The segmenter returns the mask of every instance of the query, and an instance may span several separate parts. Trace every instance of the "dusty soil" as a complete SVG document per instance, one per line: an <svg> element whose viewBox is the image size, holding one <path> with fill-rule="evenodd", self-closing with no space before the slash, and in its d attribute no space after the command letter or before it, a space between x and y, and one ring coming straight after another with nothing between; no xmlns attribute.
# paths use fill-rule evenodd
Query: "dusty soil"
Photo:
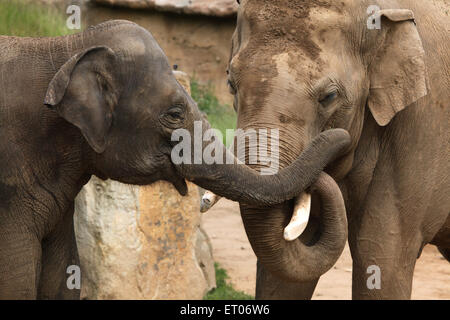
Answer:
<svg viewBox="0 0 450 320"><path fill-rule="evenodd" d="M247 239L239 212L239 208L237 203L222 199L214 208L203 216L202 225L212 240L214 258L227 270L234 287L254 296L255 285L256 258ZM421 258L417 262L414 277L412 299L450 299L450 264L441 255L434 246L429 245L424 248ZM334 267L321 278L312 299L351 299L351 274L352 264L348 245L341 257Z"/></svg>

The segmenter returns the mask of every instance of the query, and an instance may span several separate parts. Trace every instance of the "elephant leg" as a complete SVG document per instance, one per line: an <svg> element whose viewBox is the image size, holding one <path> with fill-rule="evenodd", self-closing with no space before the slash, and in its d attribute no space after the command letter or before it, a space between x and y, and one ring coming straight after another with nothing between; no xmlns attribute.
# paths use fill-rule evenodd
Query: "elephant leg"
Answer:
<svg viewBox="0 0 450 320"><path fill-rule="evenodd" d="M413 216L418 212L406 215L404 211L399 209L397 200L390 197L394 194L387 190L383 198L377 197L372 197L373 201L369 200L365 208L358 217L350 223L349 232L349 242L353 260L352 293L354 299L411 299L412 280L416 261L423 247L423 240L416 224L419 220Z"/></svg>
<svg viewBox="0 0 450 320"><path fill-rule="evenodd" d="M31 232L22 226L18 226L13 223L9 223L5 221L0 221L0 299L11 299L15 300L22 299L36 299L41 267L41 245L39 239Z"/></svg>
<svg viewBox="0 0 450 320"><path fill-rule="evenodd" d="M397 249L392 248L382 253L375 253L373 254L365 252L360 248L354 255L353 267L352 286L352 295L353 299L372 300L379 300L383 299L396 300L406 300L411 298L412 283L416 259L420 249L417 249L416 254L411 254L404 257L401 248L402 244L399 244ZM375 284L379 281L379 287Z"/></svg>
<svg viewBox="0 0 450 320"><path fill-rule="evenodd" d="M255 297L258 300L309 300L312 296L319 279L310 282L302 283L287 282L273 275L258 261L257 266L256 292Z"/></svg>
<svg viewBox="0 0 450 320"><path fill-rule="evenodd" d="M80 290L75 288L71 289L67 283L69 277L71 276L72 272L67 273L67 268L72 265L76 266L80 266L74 230L73 214L65 214L65 217L46 238L42 241L42 266L41 279L38 292L38 299L66 299L71 300L80 298Z"/></svg>

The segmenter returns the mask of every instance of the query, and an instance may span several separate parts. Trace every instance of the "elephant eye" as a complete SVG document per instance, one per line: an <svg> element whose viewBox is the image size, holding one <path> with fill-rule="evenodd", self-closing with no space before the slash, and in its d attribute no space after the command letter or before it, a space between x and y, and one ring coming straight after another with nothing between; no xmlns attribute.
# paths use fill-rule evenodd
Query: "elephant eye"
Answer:
<svg viewBox="0 0 450 320"><path fill-rule="evenodd" d="M179 107L174 107L167 111L166 115L176 120L183 120L184 118L184 116L181 108Z"/></svg>
<svg viewBox="0 0 450 320"><path fill-rule="evenodd" d="M323 98L319 100L319 102L322 106L326 107L335 100L337 96L337 92L335 91L328 94Z"/></svg>
<svg viewBox="0 0 450 320"><path fill-rule="evenodd" d="M185 117L184 109L178 106L175 106L170 108L170 109L160 116L160 120L163 125L170 128L176 128L183 124Z"/></svg>

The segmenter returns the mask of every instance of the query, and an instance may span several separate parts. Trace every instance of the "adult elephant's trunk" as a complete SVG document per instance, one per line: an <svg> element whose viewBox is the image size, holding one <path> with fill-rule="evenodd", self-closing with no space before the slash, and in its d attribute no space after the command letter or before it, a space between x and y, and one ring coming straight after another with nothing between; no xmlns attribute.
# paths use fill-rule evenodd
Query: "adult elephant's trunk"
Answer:
<svg viewBox="0 0 450 320"><path fill-rule="evenodd" d="M317 180L320 174L328 163L341 156L350 143L350 137L347 131L340 129L334 129L323 132L314 139L297 160L290 165L274 175L260 175L255 171L243 164L237 164L236 158L233 164L227 164L226 157L235 158L220 142L220 147L223 151L223 164L181 164L176 166L182 176L202 187L226 198L243 203L260 206L271 206L291 199L298 195ZM209 124L205 121L203 125L209 128Z"/></svg>
<svg viewBox="0 0 450 320"><path fill-rule="evenodd" d="M312 244L304 244L300 238L292 242L284 241L283 236L283 230L289 220L292 208L288 202L270 208L252 207L241 203L241 213L248 237L254 251L260 262L270 271L281 278L291 281L304 282L316 280L333 266L343 251L347 237L347 223L345 207L341 192L335 181L328 175L322 172L318 179L312 187L312 191L319 195L321 212L320 235L319 239Z"/></svg>

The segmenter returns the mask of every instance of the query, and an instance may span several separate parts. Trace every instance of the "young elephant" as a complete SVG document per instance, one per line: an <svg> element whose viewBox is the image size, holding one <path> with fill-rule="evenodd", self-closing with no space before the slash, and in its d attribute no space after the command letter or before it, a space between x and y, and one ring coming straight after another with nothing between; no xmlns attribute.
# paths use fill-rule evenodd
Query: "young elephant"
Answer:
<svg viewBox="0 0 450 320"><path fill-rule="evenodd" d="M317 145L310 148L290 167L271 177L261 176L245 166L236 164L224 165L217 163L206 165L191 160L175 164L171 159L173 131L182 128L193 134L196 120L201 122L204 131L210 129L194 102L176 80L164 54L149 32L135 24L125 21L110 21L88 29L80 34L55 38L30 38L0 37L0 179L0 298L79 298L79 290L69 290L66 286L66 268L70 265L79 264L73 227L74 198L93 174L104 179L111 178L125 183L145 185L158 180L169 180L182 194L186 193L185 178L222 196L247 203L270 205L290 199L314 181L327 163L339 155L349 145L349 134L343 130L326 131L317 140ZM316 164L304 160L318 156L327 160ZM224 158L229 156L221 143L218 148L223 151Z"/></svg>

